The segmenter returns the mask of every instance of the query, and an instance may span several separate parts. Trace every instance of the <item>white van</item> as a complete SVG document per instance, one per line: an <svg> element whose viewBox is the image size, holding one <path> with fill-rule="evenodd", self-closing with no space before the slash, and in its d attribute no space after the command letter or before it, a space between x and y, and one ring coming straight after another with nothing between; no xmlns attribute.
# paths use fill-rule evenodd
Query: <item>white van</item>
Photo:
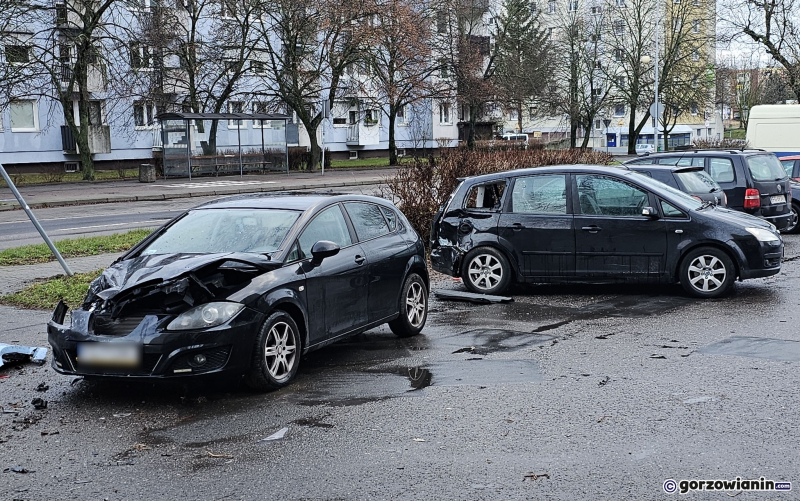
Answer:
<svg viewBox="0 0 800 501"><path fill-rule="evenodd" d="M800 105L794 104L785 104L783 105L760 105L752 107L749 113L749 117L746 137L749 147L773 152L779 157L794 155L800 155Z"/></svg>
<svg viewBox="0 0 800 501"><path fill-rule="evenodd" d="M517 141L522 142L526 144L528 143L529 136L527 134L507 133L501 136L501 139L507 141Z"/></svg>

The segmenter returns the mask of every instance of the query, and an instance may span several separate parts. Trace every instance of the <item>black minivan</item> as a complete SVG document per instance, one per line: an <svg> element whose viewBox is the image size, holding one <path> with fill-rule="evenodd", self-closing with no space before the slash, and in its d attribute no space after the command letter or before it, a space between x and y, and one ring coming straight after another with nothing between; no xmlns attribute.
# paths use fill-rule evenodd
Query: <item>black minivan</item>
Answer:
<svg viewBox="0 0 800 501"><path fill-rule="evenodd" d="M791 187L788 176L775 154L762 150L715 150L714 149L671 152L649 155L627 161L625 165L655 164L679 166L702 166L726 193L729 208L763 218L773 224L780 230L786 230L792 221L791 204Z"/></svg>
<svg viewBox="0 0 800 501"><path fill-rule="evenodd" d="M730 290L734 281L777 274L781 267L783 240L773 226L762 219L700 201L686 194L626 168L583 165L564 165L516 170L463 179L434 219L431 232L431 263L435 271L462 278L468 289L477 293L500 294L515 282L549 283L554 282L640 282L681 283L690 294L705 298L719 297Z"/></svg>

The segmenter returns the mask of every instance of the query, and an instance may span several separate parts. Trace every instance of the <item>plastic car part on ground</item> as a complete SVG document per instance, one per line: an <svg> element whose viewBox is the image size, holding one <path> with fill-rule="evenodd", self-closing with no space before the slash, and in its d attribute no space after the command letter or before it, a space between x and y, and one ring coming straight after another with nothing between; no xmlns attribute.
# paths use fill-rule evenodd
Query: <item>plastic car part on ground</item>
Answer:
<svg viewBox="0 0 800 501"><path fill-rule="evenodd" d="M480 304L503 303L507 303L515 301L512 297L480 294L458 291L437 289L432 291L437 297L448 300L466 301Z"/></svg>
<svg viewBox="0 0 800 501"><path fill-rule="evenodd" d="M48 349L43 347L33 347L12 345L0 343L0 369L7 363L24 362L32 362L40 365L44 363L47 355Z"/></svg>

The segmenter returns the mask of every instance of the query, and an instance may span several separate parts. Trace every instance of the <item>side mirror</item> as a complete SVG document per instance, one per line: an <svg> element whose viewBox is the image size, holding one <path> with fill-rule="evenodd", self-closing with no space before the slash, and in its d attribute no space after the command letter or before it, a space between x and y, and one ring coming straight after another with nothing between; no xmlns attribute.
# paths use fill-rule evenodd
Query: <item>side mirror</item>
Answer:
<svg viewBox="0 0 800 501"><path fill-rule="evenodd" d="M645 216L651 218L658 218L658 214L656 210L652 207L643 207L642 212L642 216Z"/></svg>
<svg viewBox="0 0 800 501"><path fill-rule="evenodd" d="M312 264L318 266L324 259L335 255L339 253L340 249L339 245L330 241L322 240L317 242L313 245L311 250L312 258Z"/></svg>

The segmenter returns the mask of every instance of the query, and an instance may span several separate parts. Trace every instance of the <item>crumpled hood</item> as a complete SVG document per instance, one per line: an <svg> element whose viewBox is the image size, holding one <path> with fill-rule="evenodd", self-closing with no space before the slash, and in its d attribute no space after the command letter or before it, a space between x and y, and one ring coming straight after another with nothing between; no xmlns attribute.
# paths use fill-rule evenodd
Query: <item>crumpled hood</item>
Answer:
<svg viewBox="0 0 800 501"><path fill-rule="evenodd" d="M170 283L204 269L218 268L226 263L233 267L237 265L262 273L276 268L281 264L272 262L267 256L247 253L219 253L215 254L169 254L140 256L114 263L92 282L85 302L91 302L97 297L107 301L133 289Z"/></svg>

